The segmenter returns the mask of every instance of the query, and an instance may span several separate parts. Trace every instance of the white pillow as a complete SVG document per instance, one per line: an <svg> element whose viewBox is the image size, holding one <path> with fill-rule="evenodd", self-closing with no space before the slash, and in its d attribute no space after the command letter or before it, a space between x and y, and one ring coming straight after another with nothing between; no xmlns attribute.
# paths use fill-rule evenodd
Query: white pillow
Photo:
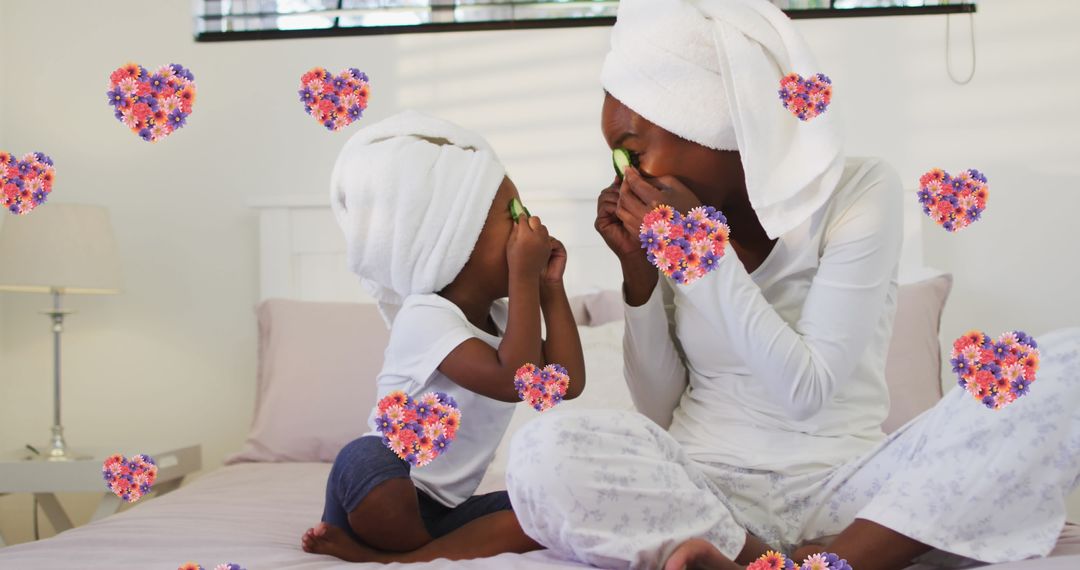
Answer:
<svg viewBox="0 0 1080 570"><path fill-rule="evenodd" d="M583 409L611 409L634 411L633 403L624 379L622 350L624 321L618 320L597 327L581 326L578 329L582 344L586 368L586 388L578 398L562 402L546 414L556 410ZM529 421L542 414L522 402L517 405L515 412L485 476L476 492L478 494L505 489L505 477L509 442L515 431Z"/></svg>

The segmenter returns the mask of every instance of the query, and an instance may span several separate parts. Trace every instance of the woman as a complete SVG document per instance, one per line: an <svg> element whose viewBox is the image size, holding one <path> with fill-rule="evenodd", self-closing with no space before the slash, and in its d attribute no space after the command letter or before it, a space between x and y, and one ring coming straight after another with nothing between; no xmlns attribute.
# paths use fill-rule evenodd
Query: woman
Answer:
<svg viewBox="0 0 1080 570"><path fill-rule="evenodd" d="M626 308L625 375L640 414L623 412L553 413L526 425L513 440L508 477L510 497L525 533L560 554L606 568L740 568L775 547L799 560L826 549L847 559L855 570L899 569L928 552L943 562L1002 561L1048 554L1064 524L1064 501L1080 475L1080 379L1063 375L1039 383L1025 398L1000 411L987 410L960 389L887 439L879 427L889 408L883 367L895 309L902 217L902 183L880 160L844 159L835 109L805 123L793 117L775 97L782 74L817 72L809 51L784 14L764 0L622 0L602 78L606 93L601 124L609 146L630 150L638 164L599 195L596 228L622 263ZM720 208L731 227L730 249L711 273L688 285L675 284L648 263L637 236L643 217L660 203L682 212L703 204ZM1039 378L1055 373L1046 361Z"/></svg>

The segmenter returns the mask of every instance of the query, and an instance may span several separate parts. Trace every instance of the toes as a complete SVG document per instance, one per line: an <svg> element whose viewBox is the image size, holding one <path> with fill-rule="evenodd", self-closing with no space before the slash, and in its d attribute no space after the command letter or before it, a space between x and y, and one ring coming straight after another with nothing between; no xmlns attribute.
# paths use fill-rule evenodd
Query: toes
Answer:
<svg viewBox="0 0 1080 570"><path fill-rule="evenodd" d="M330 527L327 523L323 522L318 524L312 530L313 536L317 537L321 537L326 535Z"/></svg>

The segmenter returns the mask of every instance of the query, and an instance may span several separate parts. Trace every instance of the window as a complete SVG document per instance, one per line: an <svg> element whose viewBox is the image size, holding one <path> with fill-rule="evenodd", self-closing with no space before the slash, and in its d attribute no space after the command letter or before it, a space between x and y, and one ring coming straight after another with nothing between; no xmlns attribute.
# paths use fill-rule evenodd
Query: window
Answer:
<svg viewBox="0 0 1080 570"><path fill-rule="evenodd" d="M197 41L214 41L444 31L612 25L618 6L618 0L193 0L195 4L195 36ZM975 0L770 0L794 18L920 14L966 13L975 11Z"/></svg>

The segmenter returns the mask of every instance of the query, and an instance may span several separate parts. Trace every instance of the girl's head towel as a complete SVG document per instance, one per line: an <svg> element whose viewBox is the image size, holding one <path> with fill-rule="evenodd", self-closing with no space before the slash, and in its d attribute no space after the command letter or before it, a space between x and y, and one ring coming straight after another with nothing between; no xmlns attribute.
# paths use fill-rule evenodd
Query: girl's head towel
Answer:
<svg viewBox="0 0 1080 570"><path fill-rule="evenodd" d="M784 108L778 97L781 77L793 71L808 77L820 71L809 48L784 12L766 0L621 0L601 78L605 90L650 122L683 138L713 149L740 151L750 200L768 236L775 238L805 221L827 201L840 177L843 167L841 124L833 108L809 122L800 121Z"/></svg>
<svg viewBox="0 0 1080 570"><path fill-rule="evenodd" d="M407 295L436 292L452 282L467 262L484 224L493 199L505 175L505 169L489 145L478 135L449 122L408 110L362 129L350 138L336 160L331 182L331 207L347 241L347 264L376 301L389 327Z"/></svg>

